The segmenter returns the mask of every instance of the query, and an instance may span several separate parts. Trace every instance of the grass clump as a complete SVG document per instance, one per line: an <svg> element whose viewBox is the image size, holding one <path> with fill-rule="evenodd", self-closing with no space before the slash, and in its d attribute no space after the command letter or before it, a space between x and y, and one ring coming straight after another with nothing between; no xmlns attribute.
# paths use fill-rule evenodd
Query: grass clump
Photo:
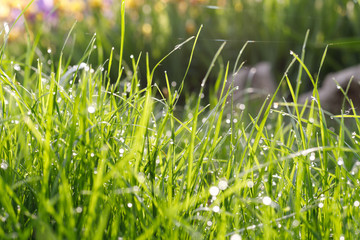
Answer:
<svg viewBox="0 0 360 240"><path fill-rule="evenodd" d="M286 73L296 63L300 63L300 71L304 71L314 84L314 99L308 111L299 106L275 102L275 95L267 99L256 116L250 116L251 121L246 124L244 111L233 111L225 101L233 90L222 91L219 101L215 101L214 107L202 106L201 96L208 77L224 45L216 53L210 68L202 81L200 95L186 105L181 117L174 114L178 98L186 81L187 67L183 82L178 89L172 87L166 73L164 77L167 87L167 97L154 97L161 94L153 80L154 72L160 63L151 68L148 55L145 56L147 86L141 89L139 84L138 67L143 55L131 58L131 70L124 72L120 64L118 80L111 85L104 65L94 69L87 61L94 50L95 36L90 43L80 63L69 67L62 55L48 71L40 59L36 67L26 71L27 66L21 62L13 63L4 55L0 67L0 160L0 239L52 238L83 239L184 239L188 238L223 239L304 239L350 239L359 236L359 128L349 133L342 115L337 133L328 129L325 114L320 110L321 104L317 96L317 81L312 78L302 60L295 54L282 80L286 83L295 100L296 95ZM188 67L191 63L198 35L175 47L174 52L192 40L193 46ZM218 80L223 82L227 79L229 63L219 73ZM112 52L106 69L111 69Z"/></svg>

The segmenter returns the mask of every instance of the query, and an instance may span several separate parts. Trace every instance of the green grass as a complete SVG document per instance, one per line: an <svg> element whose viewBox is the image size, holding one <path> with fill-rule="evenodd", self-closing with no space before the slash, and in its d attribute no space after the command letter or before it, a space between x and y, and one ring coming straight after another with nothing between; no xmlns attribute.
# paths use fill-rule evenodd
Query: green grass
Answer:
<svg viewBox="0 0 360 240"><path fill-rule="evenodd" d="M326 239L357 239L360 233L359 194L359 121L354 117L354 128L350 131L345 124L344 116L338 116L339 121L336 132L327 127L328 116L320 110L321 104L317 96L317 79L312 77L303 61L306 57L304 50L300 57L293 53L291 62L284 74L280 86L285 83L296 100L298 86L293 87L287 73L296 68L314 83L314 99L307 108L290 103L278 102L277 97L268 98L256 115L248 116L247 112L234 109L224 101L233 90L223 91L220 100L211 99L212 105L205 105L201 97L209 75L215 64L220 66L217 87L222 90L231 64L220 64L219 56L224 44L219 49L202 81L200 93L190 96L180 112L178 98L187 82L187 75L199 38L199 34L174 47L174 51L181 51L180 47L187 44L192 49L187 68L179 71L184 80L176 89L165 72L163 77L168 93L165 98L154 81L154 74L161 62L152 67L147 53L132 57L130 70L123 71L120 64L117 81L109 82L113 53L105 64L96 68L87 62L95 50L96 36L91 39L81 61L75 66L70 66L61 53L50 67L40 59L35 69L26 64L34 56L35 47L30 47L24 60L13 62L4 55L0 67L0 239L7 239L207 239ZM140 89L139 62L145 62L146 87ZM119 49L123 49L124 31Z"/></svg>

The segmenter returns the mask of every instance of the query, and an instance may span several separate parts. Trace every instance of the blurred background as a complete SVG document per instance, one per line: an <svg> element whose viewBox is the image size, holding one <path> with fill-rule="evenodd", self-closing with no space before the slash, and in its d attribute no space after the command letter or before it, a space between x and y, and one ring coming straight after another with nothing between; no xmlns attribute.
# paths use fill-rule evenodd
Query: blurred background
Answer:
<svg viewBox="0 0 360 240"><path fill-rule="evenodd" d="M131 54L136 58L142 53L140 68L141 79L145 81L145 53L149 52L151 67L155 64L178 44L197 33L199 27L203 24L203 29L199 38L194 57L185 86L188 92L198 89L214 55L221 44L226 40L227 44L210 78L210 86L214 81L219 71L215 71L229 61L231 70L239 53L246 41L251 40L240 59L250 66L262 61L269 61L272 65L277 81L292 58L289 53L291 50L300 55L306 32L310 30L306 51L305 62L313 75L317 72L326 45L330 44L322 73L336 71L360 63L360 3L356 0L147 0L126 0L126 26L124 56L124 67L131 72ZM114 60L112 74L112 79L116 81L121 31L120 20L121 1L111 0L35 0L16 24L10 33L5 52L12 65L25 62L29 65L36 65L37 57L49 63L49 69L58 58L67 36L76 21L75 27L64 49L64 55L70 64L78 64L95 32L96 34L96 49L89 59L90 63L94 68L103 64L110 55L111 50L114 46ZM188 43L167 59L156 73L154 81L161 86L165 85L164 73L166 69L171 82L178 83L183 79L193 43ZM5 36L17 17L30 1L20 0L0 0L1 44L5 41ZM27 51L34 51L34 58L23 61ZM304 81L303 88L309 88L308 81Z"/></svg>

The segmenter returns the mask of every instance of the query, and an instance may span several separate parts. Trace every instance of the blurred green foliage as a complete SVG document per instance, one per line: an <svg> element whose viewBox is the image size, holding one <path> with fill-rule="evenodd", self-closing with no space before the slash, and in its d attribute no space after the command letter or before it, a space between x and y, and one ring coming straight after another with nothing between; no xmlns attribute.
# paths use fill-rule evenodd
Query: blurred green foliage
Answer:
<svg viewBox="0 0 360 240"><path fill-rule="evenodd" d="M313 74L317 71L325 46L331 43L324 66L324 72L335 71L359 63L360 57L360 4L355 0L256 0L157 0L128 0L126 4L126 26L124 56L124 65L130 65L130 55L137 57L140 53L150 52L150 64L154 64L177 45L189 37L195 35L201 24L204 26L197 45L193 63L190 70L189 80L185 86L189 89L197 88L208 68L212 57L223 41L228 41L221 58L224 65L228 60L233 64L243 44L249 40L253 41L246 49L241 59L250 65L262 61L271 61L276 74L284 73L285 65L290 61L289 50L300 54L306 31L310 30L305 61ZM112 47L119 53L120 37L120 1L114 1L104 9L100 1L91 1L100 3L91 5L86 14L77 14L57 15L60 19L54 24L47 20L48 15L40 18L25 16L23 32L17 33L17 38L10 38L11 41L6 53L17 60L31 46L35 43L38 35L38 54L46 52L48 48L52 49L53 58L56 58L63 46L64 41L72 25L77 20L76 26L65 48L65 56L71 56L72 64L76 64L84 52L92 36L96 32L97 50L90 59L93 66L101 65L110 54ZM180 82L188 61L192 45L188 44L165 61L156 74L156 80L162 87L165 83L163 71L167 71L170 81ZM113 77L116 81L117 69L113 68ZM120 60L117 53L114 61ZM61 10L58 6L52 12ZM143 58L140 64L146 65ZM32 64L36 64L34 57Z"/></svg>

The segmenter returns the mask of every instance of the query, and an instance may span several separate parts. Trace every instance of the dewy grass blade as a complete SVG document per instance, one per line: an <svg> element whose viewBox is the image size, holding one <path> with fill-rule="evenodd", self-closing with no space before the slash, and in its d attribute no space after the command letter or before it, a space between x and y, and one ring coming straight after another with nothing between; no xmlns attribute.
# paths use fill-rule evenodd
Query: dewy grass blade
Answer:
<svg viewBox="0 0 360 240"><path fill-rule="evenodd" d="M193 186L193 180L194 178L193 173L198 169L193 169L194 153L196 134L198 117L201 98L199 97L198 98L194 112L193 116L194 116L193 122L191 130L191 136L189 145L187 153L187 174L185 179L187 192L186 193L186 201L185 201L187 205L191 203L189 201L190 199L190 195L193 193L189 190L191 190ZM216 53L206 74L202 81L201 86L200 93L199 95L200 97L203 92L205 84L218 56L219 56L226 43L225 41L220 47Z"/></svg>

